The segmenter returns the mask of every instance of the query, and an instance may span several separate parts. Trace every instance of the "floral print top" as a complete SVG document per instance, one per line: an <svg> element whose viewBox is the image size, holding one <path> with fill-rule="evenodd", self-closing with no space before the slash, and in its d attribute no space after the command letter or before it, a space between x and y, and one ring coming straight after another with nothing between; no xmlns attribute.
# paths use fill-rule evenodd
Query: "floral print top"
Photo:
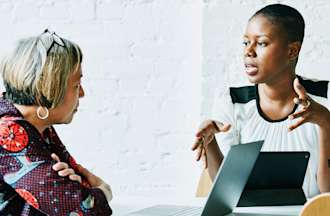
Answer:
<svg viewBox="0 0 330 216"><path fill-rule="evenodd" d="M51 157L51 153L56 153L59 157L61 161L65 162L79 174L75 160L68 152L57 135L53 127L46 129L41 135L34 126L27 122L11 102L2 97L0 99L0 215L12 215L37 216L41 215L60 216L104 216L112 215L112 211L103 192L97 188L91 188L85 178L81 184L75 181L71 181L66 177L60 177L57 172L51 168L56 162Z"/></svg>

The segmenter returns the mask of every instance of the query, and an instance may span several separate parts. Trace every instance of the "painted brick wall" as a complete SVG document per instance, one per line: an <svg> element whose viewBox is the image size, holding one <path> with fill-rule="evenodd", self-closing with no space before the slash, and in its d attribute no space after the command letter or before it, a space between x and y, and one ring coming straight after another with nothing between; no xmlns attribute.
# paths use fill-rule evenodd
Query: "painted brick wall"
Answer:
<svg viewBox="0 0 330 216"><path fill-rule="evenodd" d="M210 113L215 92L224 90L226 86L246 84L241 57L243 31L248 18L259 8L269 3L277 2L286 3L295 7L301 11L306 21L306 36L298 66L298 72L305 76L328 79L330 41L328 37L330 30L330 18L327 14L330 10L330 2L325 0L258 1L238 0L225 1L219 0L57 0L0 0L0 54L2 55L12 42L22 37L41 33L46 27L55 30L59 35L77 42L84 52L83 83L86 93L85 98L81 99L79 111L70 125L56 126L63 141L78 161L95 172L112 185L115 197L136 196L155 197L161 199L167 196L190 197L194 194L201 166L193 162L194 154L189 150L196 130L201 120Z"/></svg>
<svg viewBox="0 0 330 216"><path fill-rule="evenodd" d="M194 162L194 156L190 149L194 133L200 121L200 94L202 2L191 0L59 0L0 0L0 18L1 34L0 53L3 54L10 44L22 37L39 34L46 28L54 30L61 36L77 42L84 52L83 73L83 85L86 93L85 98L81 99L79 110L71 124L57 127L63 141L77 160L110 183L115 197L132 196L153 196L157 197L172 196L193 196L199 175L198 165Z"/></svg>

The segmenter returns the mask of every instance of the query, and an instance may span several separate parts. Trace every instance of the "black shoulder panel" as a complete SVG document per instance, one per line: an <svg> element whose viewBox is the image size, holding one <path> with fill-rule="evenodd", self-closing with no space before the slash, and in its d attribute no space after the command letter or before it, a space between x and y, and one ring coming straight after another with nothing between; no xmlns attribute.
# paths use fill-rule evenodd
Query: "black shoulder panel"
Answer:
<svg viewBox="0 0 330 216"><path fill-rule="evenodd" d="M233 103L247 103L252 100L257 98L257 95L256 86L245 86L243 87L230 87L230 95Z"/></svg>
<svg viewBox="0 0 330 216"><path fill-rule="evenodd" d="M327 98L329 96L327 95L328 89L328 85L329 81L322 81L306 79L299 76L297 76L301 85L305 88L308 93L313 95Z"/></svg>

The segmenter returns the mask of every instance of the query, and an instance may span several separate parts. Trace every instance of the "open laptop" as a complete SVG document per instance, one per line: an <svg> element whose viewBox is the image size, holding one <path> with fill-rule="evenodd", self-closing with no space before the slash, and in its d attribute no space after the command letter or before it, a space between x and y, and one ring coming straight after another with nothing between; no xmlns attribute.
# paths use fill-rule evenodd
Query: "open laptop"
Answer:
<svg viewBox="0 0 330 216"><path fill-rule="evenodd" d="M238 213L233 213L233 209L235 208L256 161L264 141L258 141L256 142L241 144L232 146L219 169L212 188L205 205L203 208L193 207L175 206L163 205L155 206L141 210L128 214L130 216L201 216L245 215L243 216L254 215L258 214Z"/></svg>
<svg viewBox="0 0 330 216"><path fill-rule="evenodd" d="M267 206L290 205L302 205L306 202L306 198L302 188L308 163L310 157L310 153L305 151L300 151L298 152L262 152L260 153L242 194L238 204L239 207L256 206Z"/></svg>

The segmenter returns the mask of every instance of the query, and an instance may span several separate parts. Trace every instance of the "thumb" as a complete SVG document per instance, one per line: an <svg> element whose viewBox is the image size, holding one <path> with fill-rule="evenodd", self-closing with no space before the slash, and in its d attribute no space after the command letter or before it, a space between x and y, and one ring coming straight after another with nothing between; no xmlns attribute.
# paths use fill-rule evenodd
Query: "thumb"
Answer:
<svg viewBox="0 0 330 216"><path fill-rule="evenodd" d="M226 132L230 130L229 129L231 128L231 125L229 124L224 124L222 128L221 129L222 132Z"/></svg>
<svg viewBox="0 0 330 216"><path fill-rule="evenodd" d="M231 125L227 123L223 123L218 121L213 121L216 127L217 132L226 132L230 129Z"/></svg>
<svg viewBox="0 0 330 216"><path fill-rule="evenodd" d="M305 88L301 85L298 78L295 78L293 85L294 89L297 94L299 99L306 100L308 96L307 96Z"/></svg>

